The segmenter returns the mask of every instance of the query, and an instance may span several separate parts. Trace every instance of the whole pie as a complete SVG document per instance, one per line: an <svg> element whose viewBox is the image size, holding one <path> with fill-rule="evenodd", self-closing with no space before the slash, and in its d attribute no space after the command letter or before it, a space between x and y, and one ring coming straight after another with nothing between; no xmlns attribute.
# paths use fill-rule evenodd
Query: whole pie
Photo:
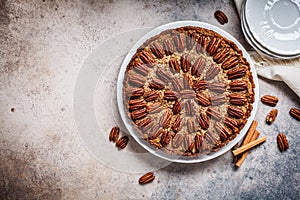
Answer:
<svg viewBox="0 0 300 200"><path fill-rule="evenodd" d="M146 41L134 54L126 69L123 86L123 98L126 112L137 133L151 145L172 155L197 156L217 151L223 146L235 138L246 123L251 112L254 99L254 83L249 64L236 44L215 32L204 28L189 26L164 31Z"/></svg>

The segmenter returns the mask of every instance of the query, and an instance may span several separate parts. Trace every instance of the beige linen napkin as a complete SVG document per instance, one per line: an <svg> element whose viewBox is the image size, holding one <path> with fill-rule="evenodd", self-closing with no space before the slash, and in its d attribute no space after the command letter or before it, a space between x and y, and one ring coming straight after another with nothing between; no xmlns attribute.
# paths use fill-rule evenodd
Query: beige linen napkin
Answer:
<svg viewBox="0 0 300 200"><path fill-rule="evenodd" d="M259 54L255 51L249 51L249 53L253 61L258 75L269 79L279 81L284 81L300 98L300 58L293 59L287 60L273 59L263 55ZM234 0L238 12L240 15L242 5L244 0Z"/></svg>

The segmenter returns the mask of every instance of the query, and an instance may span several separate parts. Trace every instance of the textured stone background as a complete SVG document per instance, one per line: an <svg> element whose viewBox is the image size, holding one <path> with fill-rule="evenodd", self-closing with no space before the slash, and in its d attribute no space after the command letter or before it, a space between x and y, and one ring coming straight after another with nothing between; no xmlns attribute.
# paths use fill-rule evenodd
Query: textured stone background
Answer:
<svg viewBox="0 0 300 200"><path fill-rule="evenodd" d="M233 168L231 152L209 162L188 165L172 164L156 172L157 177L153 183L145 186L138 185L137 180L141 174L126 173L114 170L101 164L85 148L76 132L72 107L72 97L77 75L84 61L100 43L117 33L143 27L154 27L177 20L195 20L207 22L222 28L230 33L248 48L243 38L234 4L230 0L216 1L98 1L88 0L84 1L22 0L0 0L0 114L0 199L140 199L144 198L163 199L300 199L300 162L299 158L300 146L300 124L287 114L291 106L300 107L300 100L285 84L260 78L260 93L277 95L280 100L277 106L279 113L278 119L271 127L264 123L265 115L271 108L260 103L256 117L259 132L268 137L267 142L253 150L239 170ZM276 136L279 132L285 132L290 143L290 149L284 153L277 151ZM214 18L213 14L216 9L222 9L229 17L229 23L222 27Z"/></svg>

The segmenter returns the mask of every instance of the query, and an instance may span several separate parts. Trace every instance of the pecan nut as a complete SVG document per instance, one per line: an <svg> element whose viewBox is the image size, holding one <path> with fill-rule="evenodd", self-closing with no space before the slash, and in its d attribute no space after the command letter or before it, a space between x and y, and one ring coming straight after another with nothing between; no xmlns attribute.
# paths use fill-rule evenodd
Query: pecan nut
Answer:
<svg viewBox="0 0 300 200"><path fill-rule="evenodd" d="M155 139L160 136L160 135L162 132L162 130L159 124L157 124L151 128L148 133L149 133L149 138L154 140Z"/></svg>
<svg viewBox="0 0 300 200"><path fill-rule="evenodd" d="M229 95L230 100L229 100L231 104L241 106L245 105L247 103L247 99L246 97L239 94L234 93Z"/></svg>
<svg viewBox="0 0 300 200"><path fill-rule="evenodd" d="M227 111L228 114L233 117L239 119L243 117L244 113L242 109L238 107L234 106L228 106Z"/></svg>
<svg viewBox="0 0 300 200"><path fill-rule="evenodd" d="M164 82L163 82L160 80L156 78L153 78L151 82L149 82L149 87L153 89L160 90L164 89L165 85L164 87Z"/></svg>
<svg viewBox="0 0 300 200"><path fill-rule="evenodd" d="M196 134L195 137L195 146L196 152L200 152L202 146L203 138L203 137L198 134Z"/></svg>
<svg viewBox="0 0 300 200"><path fill-rule="evenodd" d="M276 106L277 102L278 104L279 99L277 97L269 95L263 95L265 96L261 97L261 101L265 104L273 107Z"/></svg>
<svg viewBox="0 0 300 200"><path fill-rule="evenodd" d="M232 135L232 133L230 129L226 127L223 123L217 122L216 121L215 127L219 134L222 141L225 141L227 138L228 137L231 135Z"/></svg>
<svg viewBox="0 0 300 200"><path fill-rule="evenodd" d="M220 50L213 56L213 60L218 64L222 63L227 57L230 53L230 49L226 47L227 48L220 48Z"/></svg>
<svg viewBox="0 0 300 200"><path fill-rule="evenodd" d="M200 36L197 42L196 49L197 53L205 53L206 50L209 43L209 38L203 35L201 36Z"/></svg>
<svg viewBox="0 0 300 200"><path fill-rule="evenodd" d="M142 127L141 125L141 130L144 132L148 131L149 129L153 127L155 123L153 119L151 118L146 118L146 120L142 120L138 123L141 123Z"/></svg>
<svg viewBox="0 0 300 200"><path fill-rule="evenodd" d="M180 92L181 98L186 99L192 99L196 97L195 91L194 90L184 89L186 90L181 90Z"/></svg>
<svg viewBox="0 0 300 200"><path fill-rule="evenodd" d="M207 48L207 51L211 56L215 54L218 49L221 42L221 40L215 37L210 41L210 42Z"/></svg>
<svg viewBox="0 0 300 200"><path fill-rule="evenodd" d="M160 126L164 128L167 128L169 125L171 121L172 115L172 114L171 110L167 109L169 110L166 110L160 118L159 123Z"/></svg>
<svg viewBox="0 0 300 200"><path fill-rule="evenodd" d="M181 57L181 67L184 73L185 72L186 72L190 70L191 66L191 57L188 53L188 55L185 55Z"/></svg>
<svg viewBox="0 0 300 200"><path fill-rule="evenodd" d="M120 149L123 149L127 146L129 139L127 136L125 136L121 137L121 138L117 140L115 145Z"/></svg>
<svg viewBox="0 0 300 200"><path fill-rule="evenodd" d="M148 75L149 71L150 71L149 67L145 64L139 61L135 61L135 64L134 62L133 67L134 71L144 76Z"/></svg>
<svg viewBox="0 0 300 200"><path fill-rule="evenodd" d="M210 107L209 107L206 112L207 115L217 120L220 120L222 118L222 114L218 111Z"/></svg>
<svg viewBox="0 0 300 200"><path fill-rule="evenodd" d="M135 74L130 74L129 77L129 82L133 85L139 87L144 85L146 80L145 78L139 75Z"/></svg>
<svg viewBox="0 0 300 200"><path fill-rule="evenodd" d="M199 77L202 73L205 67L205 59L201 57L199 57L194 63L191 70L191 74L196 77Z"/></svg>
<svg viewBox="0 0 300 200"><path fill-rule="evenodd" d="M226 102L226 98L224 94L220 94L212 97L211 98L212 105L220 105Z"/></svg>
<svg viewBox="0 0 300 200"><path fill-rule="evenodd" d="M209 91L210 90L214 92L220 93L224 93L225 91L225 84L222 82L215 82L208 84Z"/></svg>
<svg viewBox="0 0 300 200"><path fill-rule="evenodd" d="M183 107L183 101L181 100L177 100L174 104L172 110L174 114L176 114L180 113Z"/></svg>
<svg viewBox="0 0 300 200"><path fill-rule="evenodd" d="M211 147L207 141L203 138L202 145L202 150L205 151L210 151L211 149Z"/></svg>
<svg viewBox="0 0 300 200"><path fill-rule="evenodd" d="M300 121L300 110L296 108L291 108L289 112L290 115L295 119L299 121Z"/></svg>
<svg viewBox="0 0 300 200"><path fill-rule="evenodd" d="M167 146L170 142L172 138L172 137L169 131L165 130L163 130L161 137L161 142L162 146Z"/></svg>
<svg viewBox="0 0 300 200"><path fill-rule="evenodd" d="M160 102L155 102L155 103L148 105L147 108L148 113L152 114L155 113L159 112L163 110L163 108Z"/></svg>
<svg viewBox="0 0 300 200"><path fill-rule="evenodd" d="M175 120L172 127L173 130L176 134L179 130L180 131L184 124L185 120L179 115L178 115Z"/></svg>
<svg viewBox="0 0 300 200"><path fill-rule="evenodd" d="M234 79L239 78L245 76L246 72L246 69L243 67L236 67L234 68L233 68L227 71L228 80L229 79Z"/></svg>
<svg viewBox="0 0 300 200"><path fill-rule="evenodd" d="M119 127L113 127L110 132L109 137L109 141L112 142L110 141L115 142L118 140L119 135L119 131L120 131Z"/></svg>
<svg viewBox="0 0 300 200"><path fill-rule="evenodd" d="M193 32L195 33L190 34L186 36L186 48L189 50L191 50L194 46L197 39L197 33Z"/></svg>
<svg viewBox="0 0 300 200"><path fill-rule="evenodd" d="M136 110L132 112L131 113L131 118L132 120L136 120L141 119L147 116L148 112L147 114L147 110L144 106L144 108L137 110Z"/></svg>
<svg viewBox="0 0 300 200"><path fill-rule="evenodd" d="M234 91L239 91L246 90L248 86L247 82L246 82L242 80L234 80L235 81L231 81L229 84L231 90Z"/></svg>
<svg viewBox="0 0 300 200"><path fill-rule="evenodd" d="M289 148L289 144L285 134L283 133L281 133L277 135L277 143L280 151L282 152L288 149Z"/></svg>
<svg viewBox="0 0 300 200"><path fill-rule="evenodd" d="M209 98L208 98L204 95L200 93L197 93L196 96L196 100L198 104L206 107L212 104L211 103L211 102Z"/></svg>
<svg viewBox="0 0 300 200"><path fill-rule="evenodd" d="M161 80L166 83L170 81L172 77L172 75L168 72L165 71L161 69L157 69L155 73L156 73L156 74L159 78Z"/></svg>
<svg viewBox="0 0 300 200"><path fill-rule="evenodd" d="M147 128L149 128L151 128L147 126L153 122L153 119L148 117L148 118L143 119L136 123L139 127L145 127L143 128L147 127L146 129L148 130Z"/></svg>
<svg viewBox="0 0 300 200"><path fill-rule="evenodd" d="M172 144L174 148L178 148L182 143L184 139L184 135L180 134L176 134L173 138Z"/></svg>
<svg viewBox="0 0 300 200"><path fill-rule="evenodd" d="M132 99L128 101L128 102L130 106L135 105L140 105L140 104L144 106L146 105L145 101L142 99Z"/></svg>
<svg viewBox="0 0 300 200"><path fill-rule="evenodd" d="M157 99L159 95L157 91L151 90L153 91L146 92L143 97L144 97L144 100L148 102L151 101L153 101Z"/></svg>
<svg viewBox="0 0 300 200"><path fill-rule="evenodd" d="M184 89L183 81L179 78L175 77L171 80L171 82L175 91L179 91L183 89Z"/></svg>
<svg viewBox="0 0 300 200"><path fill-rule="evenodd" d="M178 61L175 59L170 59L169 62L169 66L171 70L172 73L177 73L175 72L179 73L180 71L180 67Z"/></svg>
<svg viewBox="0 0 300 200"><path fill-rule="evenodd" d="M214 14L215 18L219 21L220 24L225 25L223 24L228 23L228 19L224 12L223 12L219 10L217 10Z"/></svg>
<svg viewBox="0 0 300 200"><path fill-rule="evenodd" d="M162 46L157 42L153 42L151 46L150 44L150 49L154 55L158 58L163 58L164 54L164 52Z"/></svg>
<svg viewBox="0 0 300 200"><path fill-rule="evenodd" d="M148 51L143 51L140 55L140 59L146 64L153 64L155 62L154 58L151 53L147 52Z"/></svg>
<svg viewBox="0 0 300 200"><path fill-rule="evenodd" d="M189 133L193 133L197 131L197 125L194 118L191 118L187 120L187 129Z"/></svg>
<svg viewBox="0 0 300 200"><path fill-rule="evenodd" d="M188 116L193 116L195 113L195 109L194 104L191 100L187 100L185 104L185 109L187 117Z"/></svg>
<svg viewBox="0 0 300 200"><path fill-rule="evenodd" d="M129 88L126 94L127 94L127 97L131 99L137 98L144 95L144 91L145 92L143 88L139 88L131 87L133 88Z"/></svg>
<svg viewBox="0 0 300 200"><path fill-rule="evenodd" d="M221 68L222 66L222 69L226 70L231 68L235 66L239 63L239 58L235 56L232 56L230 57L222 63Z"/></svg>
<svg viewBox="0 0 300 200"><path fill-rule="evenodd" d="M235 132L237 131L238 125L237 121L227 116L224 118L224 124L230 128Z"/></svg>
<svg viewBox="0 0 300 200"><path fill-rule="evenodd" d="M218 146L220 142L219 140L220 140L216 133L212 132L214 131L209 130L205 133L205 137L204 137L206 141L214 146Z"/></svg>
<svg viewBox="0 0 300 200"><path fill-rule="evenodd" d="M209 128L209 120L206 114L205 113L201 113L198 117L197 115L197 119L201 127L201 128L205 129L205 130Z"/></svg>
<svg viewBox="0 0 300 200"><path fill-rule="evenodd" d="M193 85L193 78L188 74L184 74L183 77L184 77L183 80L183 84L185 89L191 89L191 88Z"/></svg>
<svg viewBox="0 0 300 200"><path fill-rule="evenodd" d="M184 141L184 146L186 151L188 152L189 150L191 153L194 148L194 142L192 138L193 137L188 136L190 135L185 135L184 139L183 143Z"/></svg>
<svg viewBox="0 0 300 200"><path fill-rule="evenodd" d="M169 90L165 90L164 95L164 99L166 100L173 101L178 99L179 95L177 92Z"/></svg>
<svg viewBox="0 0 300 200"><path fill-rule="evenodd" d="M192 87L195 91L204 90L208 88L208 83L204 80L199 80L194 82Z"/></svg>
<svg viewBox="0 0 300 200"><path fill-rule="evenodd" d="M163 49L166 55L168 56L173 54L174 52L174 46L172 42L173 41L168 40L170 39L165 39L167 40L164 40L163 45Z"/></svg>
<svg viewBox="0 0 300 200"><path fill-rule="evenodd" d="M271 124L274 122L278 114L278 110L276 109L272 109L268 114L266 117L266 123L270 125Z"/></svg>
<svg viewBox="0 0 300 200"><path fill-rule="evenodd" d="M132 111L144 108L146 106L146 102L142 99L133 99L129 100L129 110Z"/></svg>
<svg viewBox="0 0 300 200"><path fill-rule="evenodd" d="M215 78L215 75L216 77L219 73L219 69L218 65L212 65L206 72L206 78L207 80L211 80L211 79Z"/></svg>
<svg viewBox="0 0 300 200"><path fill-rule="evenodd" d="M185 38L184 34L180 33L176 33L178 34L174 37L173 38L174 44L177 49L178 52L180 53L184 51L185 47Z"/></svg>
<svg viewBox="0 0 300 200"><path fill-rule="evenodd" d="M152 182L155 178L154 174L153 172L149 172L140 177L138 182L140 182L138 183L142 185Z"/></svg>

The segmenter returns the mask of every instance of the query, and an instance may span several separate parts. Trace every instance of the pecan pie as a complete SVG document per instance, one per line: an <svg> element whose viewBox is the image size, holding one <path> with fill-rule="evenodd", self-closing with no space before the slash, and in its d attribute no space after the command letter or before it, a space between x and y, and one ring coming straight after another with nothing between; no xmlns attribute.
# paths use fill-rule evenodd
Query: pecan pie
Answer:
<svg viewBox="0 0 300 200"><path fill-rule="evenodd" d="M249 64L236 44L215 32L204 28L189 26L164 31L146 41L134 54L126 69L123 87L123 96L126 112L138 134L152 145L172 155L187 156L197 156L215 152L235 138L246 123L251 112L254 99L254 83Z"/></svg>

